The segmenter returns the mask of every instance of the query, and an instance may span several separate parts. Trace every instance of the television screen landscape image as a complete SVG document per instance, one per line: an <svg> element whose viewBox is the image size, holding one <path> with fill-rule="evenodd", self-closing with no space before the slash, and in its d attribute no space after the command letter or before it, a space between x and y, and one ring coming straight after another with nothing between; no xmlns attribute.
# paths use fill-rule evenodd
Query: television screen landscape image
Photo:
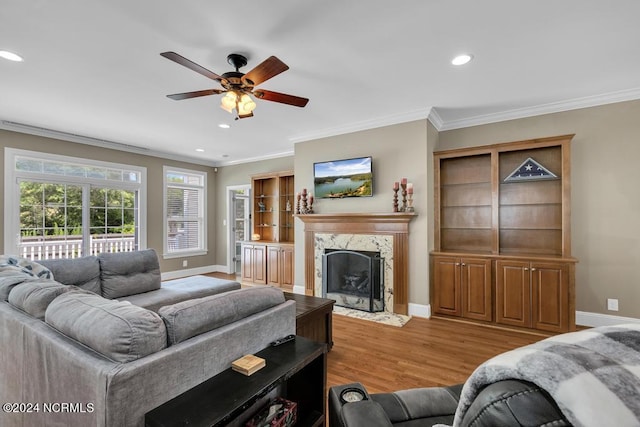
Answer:
<svg viewBox="0 0 640 427"><path fill-rule="evenodd" d="M357 158L324 162L319 162L314 164L314 194L316 198L333 198L356 197L363 197L372 196L372 157Z"/></svg>

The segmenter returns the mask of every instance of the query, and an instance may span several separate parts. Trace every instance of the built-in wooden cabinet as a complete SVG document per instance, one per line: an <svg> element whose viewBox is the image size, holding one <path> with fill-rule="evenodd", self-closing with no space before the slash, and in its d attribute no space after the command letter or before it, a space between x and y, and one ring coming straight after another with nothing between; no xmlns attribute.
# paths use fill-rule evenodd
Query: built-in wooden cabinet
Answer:
<svg viewBox="0 0 640 427"><path fill-rule="evenodd" d="M267 284L267 246L263 244L258 244L244 243L242 246L242 280L258 284Z"/></svg>
<svg viewBox="0 0 640 427"><path fill-rule="evenodd" d="M433 282L434 286L433 297L434 312L480 320L492 321L491 265L491 259L448 256L434 256L432 260Z"/></svg>
<svg viewBox="0 0 640 427"><path fill-rule="evenodd" d="M242 243L242 278L243 282L266 284L277 286L292 287L294 280L294 215L295 203L294 180L292 171L279 172L263 174L252 176L252 197L253 201L252 212L252 235L257 235L255 240Z"/></svg>
<svg viewBox="0 0 640 427"><path fill-rule="evenodd" d="M573 270L573 263L551 261L503 260L496 260L496 323L557 332L563 332L573 328L570 312L575 309L573 304L569 300L571 293Z"/></svg>
<svg viewBox="0 0 640 427"><path fill-rule="evenodd" d="M433 313L492 322L505 325L559 332L575 330L575 258L571 257L570 210L570 142L573 135L555 137L438 152L434 153L435 207L434 250L431 255L431 297Z"/></svg>
<svg viewBox="0 0 640 427"><path fill-rule="evenodd" d="M283 287L292 287L294 283L294 279L293 275L294 269L294 249L293 245L283 244L278 245L267 245L267 252L268 266L267 264L268 279L267 284Z"/></svg>

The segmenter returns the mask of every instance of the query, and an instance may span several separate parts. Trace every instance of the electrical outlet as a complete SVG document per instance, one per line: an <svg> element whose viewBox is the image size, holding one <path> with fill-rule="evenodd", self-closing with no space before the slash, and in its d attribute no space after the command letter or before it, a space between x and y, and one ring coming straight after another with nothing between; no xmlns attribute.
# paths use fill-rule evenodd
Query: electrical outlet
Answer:
<svg viewBox="0 0 640 427"><path fill-rule="evenodd" d="M188 265L188 260L183 260L182 263L182 267L187 267Z"/></svg>
<svg viewBox="0 0 640 427"><path fill-rule="evenodd" d="M610 311L617 311L619 310L618 303L618 299L607 299L607 309Z"/></svg>

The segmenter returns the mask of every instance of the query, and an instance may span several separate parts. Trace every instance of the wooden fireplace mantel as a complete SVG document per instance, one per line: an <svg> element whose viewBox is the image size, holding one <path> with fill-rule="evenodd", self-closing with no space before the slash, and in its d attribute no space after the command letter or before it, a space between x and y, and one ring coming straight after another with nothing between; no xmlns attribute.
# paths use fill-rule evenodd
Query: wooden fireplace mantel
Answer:
<svg viewBox="0 0 640 427"><path fill-rule="evenodd" d="M315 233L352 234L385 234L393 236L393 255L394 259L393 266L393 313L408 314L408 246L409 222L418 215L414 213L329 213L327 214L300 214L295 216L304 222L305 240L305 291L307 295L314 295Z"/></svg>

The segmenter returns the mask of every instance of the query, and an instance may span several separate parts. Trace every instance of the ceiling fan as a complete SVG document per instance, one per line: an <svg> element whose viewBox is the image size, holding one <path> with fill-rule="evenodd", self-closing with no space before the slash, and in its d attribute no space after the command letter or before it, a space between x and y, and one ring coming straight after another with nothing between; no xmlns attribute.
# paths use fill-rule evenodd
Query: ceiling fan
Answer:
<svg viewBox="0 0 640 427"><path fill-rule="evenodd" d="M303 107L308 103L309 99L282 93L255 88L254 87L290 68L275 56L270 57L245 74L238 70L247 64L247 58L240 54L233 53L227 56L228 63L233 66L235 70L219 75L193 62L174 52L164 52L160 55L220 83L223 89L211 89L167 95L170 99L179 100L211 95L225 94L221 101L221 108L231 113L236 110L236 120L253 116L253 109L257 106L249 95L253 95L258 99L282 103L299 107Z"/></svg>

